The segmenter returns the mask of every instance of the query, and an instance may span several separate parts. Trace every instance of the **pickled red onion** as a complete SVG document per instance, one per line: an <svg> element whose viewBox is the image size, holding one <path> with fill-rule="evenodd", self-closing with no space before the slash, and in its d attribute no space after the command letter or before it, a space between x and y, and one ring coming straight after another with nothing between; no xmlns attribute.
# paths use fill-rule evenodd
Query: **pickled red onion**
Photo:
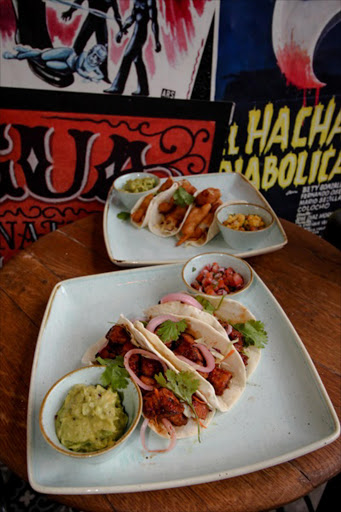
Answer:
<svg viewBox="0 0 341 512"><path fill-rule="evenodd" d="M131 377L142 389L150 391L154 389L154 387L150 385L146 384L134 373L129 364L130 357L134 354L139 354L144 356L150 359L155 359L161 363L165 372L167 369L167 365L157 356L151 353L146 350L140 349L131 349L125 354L124 359L124 365Z"/></svg>
<svg viewBox="0 0 341 512"><path fill-rule="evenodd" d="M203 373L210 373L215 367L215 359L213 355L211 353L208 348L201 344L197 343L196 342L193 346L197 347L201 352L204 357L206 362L206 366L203 366L196 363L190 360L183 356L179 355L177 355L178 358L186 362L191 365L194 369Z"/></svg>
<svg viewBox="0 0 341 512"><path fill-rule="evenodd" d="M183 293L172 293L163 297L160 301L161 304L168 302L177 301L188 304L200 310L203 310L203 306L193 297L187 294Z"/></svg>
<svg viewBox="0 0 341 512"><path fill-rule="evenodd" d="M225 330L228 336L232 331L232 327L231 324L228 324L225 328Z"/></svg>
<svg viewBox="0 0 341 512"><path fill-rule="evenodd" d="M149 423L149 419L145 418L141 427L140 434L142 445L145 450L149 452L156 453L164 453L169 451L173 449L176 443L176 433L174 428L170 421L165 418L162 418L162 422L166 428L168 433L169 434L171 439L169 444L167 448L163 450L151 450L147 448L145 440L145 432L147 427Z"/></svg>
<svg viewBox="0 0 341 512"><path fill-rule="evenodd" d="M172 315L160 315L150 320L146 327L146 329L153 333L158 326L164 322L168 320L170 320L174 322L178 322L179 320L178 318Z"/></svg>

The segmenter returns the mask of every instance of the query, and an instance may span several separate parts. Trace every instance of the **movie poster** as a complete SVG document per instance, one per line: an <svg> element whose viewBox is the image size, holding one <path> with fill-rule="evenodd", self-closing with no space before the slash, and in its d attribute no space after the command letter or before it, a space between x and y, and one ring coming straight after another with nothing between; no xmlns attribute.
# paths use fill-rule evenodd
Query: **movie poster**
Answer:
<svg viewBox="0 0 341 512"><path fill-rule="evenodd" d="M234 2L228 0L221 2L216 90L216 100L234 100L236 104L233 123L230 127L220 170L224 172L239 172L248 177L267 199L278 215L291 221L317 234L322 235L329 217L333 212L341 207L341 156L340 152L341 116L340 110L341 88L341 4L339 0L241 0Z"/></svg>
<svg viewBox="0 0 341 512"><path fill-rule="evenodd" d="M162 177L206 173L212 170L218 171L221 159L227 124L232 114L232 103L200 102L180 100L167 101L148 98L113 98L109 104L103 95L75 94L2 88L0 104L0 266L19 250L26 247L43 235L67 223L94 212L102 212L109 191L115 178L122 174L138 171L146 171Z"/></svg>
<svg viewBox="0 0 341 512"><path fill-rule="evenodd" d="M214 99L216 48L216 33L218 25L220 1L201 0L0 0L1 51L0 64L0 86L50 90L58 88L74 92L103 93L115 95L131 95L185 99L195 98Z"/></svg>

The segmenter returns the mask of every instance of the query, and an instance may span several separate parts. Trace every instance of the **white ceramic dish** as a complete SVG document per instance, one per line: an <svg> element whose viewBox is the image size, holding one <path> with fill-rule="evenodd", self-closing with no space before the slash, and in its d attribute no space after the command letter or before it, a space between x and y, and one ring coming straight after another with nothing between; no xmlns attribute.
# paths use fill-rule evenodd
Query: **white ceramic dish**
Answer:
<svg viewBox="0 0 341 512"><path fill-rule="evenodd" d="M152 456L142 450L138 426L122 450L109 461L93 466L60 455L47 445L39 429L39 408L45 393L58 378L79 366L82 355L89 346L104 335L122 311L128 318L138 318L146 307L156 303L167 293L183 290L180 264L134 269L66 280L58 284L52 292L40 330L32 370L28 408L27 455L29 482L39 492L54 494L118 493L153 490L208 482L228 478L258 470L293 459L324 446L338 437L340 428L336 414L319 376L307 352L290 322L274 297L255 273L252 285L239 299L256 317L264 322L270 340L263 352L257 369L248 382L243 396L227 414L216 413L213 421L204 433L200 445L195 437L179 441L174 450L166 454ZM164 440L151 433L147 443L151 448L164 446Z"/></svg>
<svg viewBox="0 0 341 512"><path fill-rule="evenodd" d="M158 187L160 183L159 177L155 175L150 173L140 172L136 172L118 176L113 183L113 188L115 192L124 206L130 210L136 203L139 199L149 193L153 193ZM124 185L130 180L139 179L143 179L146 178L153 178L155 182L155 186L147 191L131 193L123 189Z"/></svg>
<svg viewBox="0 0 341 512"><path fill-rule="evenodd" d="M192 257L203 252L228 252L240 257L247 257L270 252L280 249L287 243L287 237L279 220L272 208L259 191L242 175L238 173L212 173L193 176L183 176L199 189L210 187L219 188L222 192L222 199L224 203L245 201L263 206L269 209L275 217L275 222L268 237L254 249L248 249L243 251L227 247L226 243L220 233L206 245L199 247L190 246L186 247L182 246L176 247L176 241L175 237L164 238L156 236L147 229L138 230L129 221L117 218L118 213L127 210L120 201L113 187L110 191L105 206L103 218L103 229L105 242L108 255L111 261L119 266L144 266L149 265L185 262Z"/></svg>
<svg viewBox="0 0 341 512"><path fill-rule="evenodd" d="M244 287L241 289L230 293L226 296L232 299L239 300L240 294L246 292L251 285L253 280L253 269L247 262L237 257L227 253L210 253L203 253L190 259L190 260L185 263L182 270L182 277L185 285L190 293L202 295L204 297L209 300L211 296L197 290L190 285L196 280L196 279L199 274L206 265L216 262L221 267L227 268L231 267L243 277L244 281Z"/></svg>
<svg viewBox="0 0 341 512"><path fill-rule="evenodd" d="M263 241L264 244L271 231L274 222L274 218L272 212L262 206L248 203L233 203L235 204L223 205L217 210L216 215L220 231L226 243L227 250L233 248L239 250L248 250L250 247L255 248L259 246ZM251 214L261 216L265 223L266 227L257 231L241 231L231 229L223 224L230 214L234 215L240 213L247 216Z"/></svg>
<svg viewBox="0 0 341 512"><path fill-rule="evenodd" d="M119 390L122 396L122 404L128 416L128 424L122 436L113 446L94 452L75 452L68 449L60 443L56 433L55 424L55 416L61 407L68 393L75 384L93 385L100 384L100 379L105 369L103 366L87 366L75 370L64 376L55 383L46 395L41 405L39 421L41 430L43 435L52 448L69 457L74 457L83 461L97 464L114 456L123 446L135 429L139 421L142 411L142 397L140 388L130 379L127 387Z"/></svg>

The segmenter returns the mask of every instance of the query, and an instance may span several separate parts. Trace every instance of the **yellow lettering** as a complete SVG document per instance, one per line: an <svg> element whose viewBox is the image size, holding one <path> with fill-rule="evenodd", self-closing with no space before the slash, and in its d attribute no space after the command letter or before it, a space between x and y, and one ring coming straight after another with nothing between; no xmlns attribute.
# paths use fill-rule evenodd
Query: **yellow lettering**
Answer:
<svg viewBox="0 0 341 512"><path fill-rule="evenodd" d="M341 151L340 151L337 159L333 167L329 176L328 181L332 181L330 180L337 174L341 174Z"/></svg>
<svg viewBox="0 0 341 512"><path fill-rule="evenodd" d="M328 176L326 173L327 168L330 157L331 158L336 155L336 150L335 150L332 145L328 150L323 153L322 159L319 171L318 178L318 183L322 183L326 181L328 181Z"/></svg>
<svg viewBox="0 0 341 512"><path fill-rule="evenodd" d="M264 166L262 180L262 189L264 190L268 190L268 189L273 187L277 180L278 176L278 171L277 164L278 158L275 156L271 155L264 158Z"/></svg>
<svg viewBox="0 0 341 512"><path fill-rule="evenodd" d="M260 139L260 143L259 154L263 152L265 146L269 131L273 114L273 105L274 104L270 103L266 105L264 112L263 125L259 130L258 125L260 121L261 115L261 110L254 109L249 112L249 119L248 126L247 130L248 134L247 142L245 147L245 151L248 155L253 153L253 144L256 139Z"/></svg>
<svg viewBox="0 0 341 512"><path fill-rule="evenodd" d="M219 172L233 172L232 167L232 165L230 161L226 160L222 160L220 164L220 167Z"/></svg>
<svg viewBox="0 0 341 512"><path fill-rule="evenodd" d="M236 172L241 174L243 169L244 162L242 157L239 157L235 162L235 172Z"/></svg>
<svg viewBox="0 0 341 512"><path fill-rule="evenodd" d="M329 134L327 141L327 145L329 145L331 143L333 138L336 134L341 133L341 110L340 110L337 115L335 121L335 122Z"/></svg>
<svg viewBox="0 0 341 512"><path fill-rule="evenodd" d="M290 123L290 111L288 107L284 107L280 109L280 110L269 139L265 149L265 154L269 151L272 145L276 143L280 144L282 152L288 147L288 143Z"/></svg>
<svg viewBox="0 0 341 512"><path fill-rule="evenodd" d="M230 127L230 131L228 139L228 154L231 155L237 155L239 152L239 147L235 145L237 133L238 133L238 127L236 123L235 123Z"/></svg>
<svg viewBox="0 0 341 512"><path fill-rule="evenodd" d="M247 168L245 172L245 177L250 180L253 185L258 189L259 189L260 185L259 164L259 160L257 156L253 156L249 160Z"/></svg>
<svg viewBox="0 0 341 512"><path fill-rule="evenodd" d="M300 137L300 133L302 126L303 128L305 118L310 116L312 112L312 107L302 107L298 113L295 123L293 135L291 143L292 148L304 147L306 146L307 138L305 137Z"/></svg>
<svg viewBox="0 0 341 512"><path fill-rule="evenodd" d="M320 104L314 107L314 113L312 119L310 130L308 143L310 148L313 145L316 135L320 133L319 145L322 146L326 141L328 133L334 112L335 108L335 100L333 97L329 102L325 115L323 123L321 120L324 106Z"/></svg>
<svg viewBox="0 0 341 512"><path fill-rule="evenodd" d="M321 150L316 150L318 151L313 152L311 161L309 177L308 184L311 184L315 182L320 163L322 152Z"/></svg>
<svg viewBox="0 0 341 512"><path fill-rule="evenodd" d="M294 184L295 186L304 185L309 177L303 175L305 169L305 166L307 159L308 154L307 151L301 151L298 156L297 169L294 180Z"/></svg>
<svg viewBox="0 0 341 512"><path fill-rule="evenodd" d="M281 161L279 167L279 175L278 182L281 187L284 188L288 187L292 183L296 168L297 160L297 156L293 153L288 153Z"/></svg>

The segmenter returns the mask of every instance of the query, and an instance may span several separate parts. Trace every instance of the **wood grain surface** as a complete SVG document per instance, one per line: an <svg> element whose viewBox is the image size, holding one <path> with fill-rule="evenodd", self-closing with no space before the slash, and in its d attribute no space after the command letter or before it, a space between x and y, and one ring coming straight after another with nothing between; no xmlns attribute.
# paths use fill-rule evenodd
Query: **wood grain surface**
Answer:
<svg viewBox="0 0 341 512"><path fill-rule="evenodd" d="M102 214L93 214L43 237L10 260L0 272L0 389L2 398L0 412L0 460L21 477L27 480L26 451L26 417L31 368L40 325L50 293L57 282L68 278L111 271L121 269L111 263L107 255L102 234ZM282 221L289 243L280 251L247 259L267 285L287 314L309 352L340 418L340 314L341 308L340 251L318 237L287 221ZM167 512L253 512L269 510L290 502L308 493L341 471L340 439L314 452L286 463L242 476L206 484L151 492L84 496L51 496L57 501L83 511L100 512L162 511Z"/></svg>

